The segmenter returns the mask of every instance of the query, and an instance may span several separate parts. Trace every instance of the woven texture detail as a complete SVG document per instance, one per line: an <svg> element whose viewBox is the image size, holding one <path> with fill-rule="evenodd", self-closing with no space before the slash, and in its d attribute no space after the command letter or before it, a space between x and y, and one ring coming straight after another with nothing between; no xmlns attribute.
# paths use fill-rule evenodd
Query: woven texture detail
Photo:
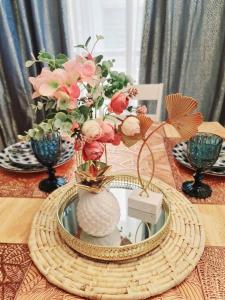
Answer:
<svg viewBox="0 0 225 300"><path fill-rule="evenodd" d="M36 215L34 219L29 240L30 256L42 274L52 283L70 293L91 299L111 300L116 299L120 300L127 299L145 299L149 297L163 292L175 286L185 279L194 268L198 262L204 250L204 230L196 212L188 200L181 194L174 189L159 180L154 180L152 186L157 186L165 193L170 204L171 210L171 225L168 235L158 247L143 256L128 261L120 262L103 262L89 259L82 256L69 248L61 239L57 230L56 210L61 200L63 202L63 194L73 187L73 182L57 190L48 197L44 202L40 210Z"/></svg>

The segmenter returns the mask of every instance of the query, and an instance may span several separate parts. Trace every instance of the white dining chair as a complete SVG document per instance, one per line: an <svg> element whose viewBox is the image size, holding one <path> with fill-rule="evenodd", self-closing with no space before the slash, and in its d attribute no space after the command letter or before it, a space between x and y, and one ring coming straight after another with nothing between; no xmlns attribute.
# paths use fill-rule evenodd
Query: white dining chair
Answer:
<svg viewBox="0 0 225 300"><path fill-rule="evenodd" d="M160 84L140 84L133 86L138 89L138 93L135 100L134 104L139 105L139 104L144 105L146 105L148 110L148 115L155 121L160 121L161 108L162 104L163 90L163 83L158 83Z"/></svg>

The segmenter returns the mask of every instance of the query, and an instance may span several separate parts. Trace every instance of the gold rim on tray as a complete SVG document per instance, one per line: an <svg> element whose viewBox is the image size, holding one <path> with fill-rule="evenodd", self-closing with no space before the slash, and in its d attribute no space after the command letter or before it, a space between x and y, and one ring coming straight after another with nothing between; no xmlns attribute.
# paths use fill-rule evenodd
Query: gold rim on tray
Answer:
<svg viewBox="0 0 225 300"><path fill-rule="evenodd" d="M163 207L166 213L167 217L164 224L160 230L150 237L142 241L132 244L120 246L103 246L99 245L91 244L78 238L67 231L63 225L62 217L62 213L68 204L74 201L78 201L78 197L74 198L77 194L77 189L76 185L69 189L63 196L63 200L60 204L57 211L57 224L59 232L61 237L66 243L70 247L83 255L93 258L102 260L115 261L124 260L134 258L142 255L152 250L158 246L164 239L168 233L171 219L171 214L169 205L165 194L160 188L153 184L151 184L150 189L156 192L161 192L163 195ZM128 186L132 187L140 187L140 185L137 178L133 176L123 175L117 175L111 183L112 184L118 183L124 187Z"/></svg>

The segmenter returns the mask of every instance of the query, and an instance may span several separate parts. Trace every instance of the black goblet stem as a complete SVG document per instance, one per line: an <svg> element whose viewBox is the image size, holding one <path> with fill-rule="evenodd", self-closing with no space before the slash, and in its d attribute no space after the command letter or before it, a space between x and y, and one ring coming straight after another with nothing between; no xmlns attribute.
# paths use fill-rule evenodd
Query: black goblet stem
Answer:
<svg viewBox="0 0 225 300"><path fill-rule="evenodd" d="M48 165L48 172L49 178L47 179L51 180L55 180L56 178L55 174L55 170L51 164L49 167Z"/></svg>
<svg viewBox="0 0 225 300"><path fill-rule="evenodd" d="M204 177L203 170L201 169L197 169L195 174L193 176L195 180L193 186L197 188L201 186L202 185L202 181Z"/></svg>

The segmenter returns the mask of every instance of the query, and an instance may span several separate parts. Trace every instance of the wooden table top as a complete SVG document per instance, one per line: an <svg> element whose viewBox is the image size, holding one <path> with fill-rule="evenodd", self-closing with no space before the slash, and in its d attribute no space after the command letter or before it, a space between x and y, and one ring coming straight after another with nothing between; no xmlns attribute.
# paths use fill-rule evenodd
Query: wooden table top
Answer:
<svg viewBox="0 0 225 300"><path fill-rule="evenodd" d="M0 192L0 215L0 243L23 243L27 244L32 220L34 216L44 201L44 197L25 197L22 189L20 194L16 192L16 196L12 193L6 197ZM225 205L207 205L207 200L205 204L194 204L195 208L198 210L206 231L206 246L216 246L225 247ZM161 135L157 133L151 143L156 162L156 176L171 185L175 187L175 183L165 150ZM123 146L119 147L113 147L109 155L109 160L113 165L113 171L117 172L130 173L135 174L135 156L137 152L137 147L130 151L128 156L127 153L127 149ZM217 122L205 122L200 126L199 131L205 131L217 134L225 138L225 128ZM175 129L169 125L165 125L164 129L166 137L171 138L179 137L179 135ZM7 180L6 185L10 183L10 176L8 175ZM194 298L183 298L186 299L196 299ZM0 190L4 188L1 185ZM79 299L74 297L70 299ZM166 298L157 298L160 299L168 299ZM52 298L44 298L48 300ZM34 298L37 299L44 299L42 298ZM213 298L211 298L217 300L219 299Z"/></svg>

